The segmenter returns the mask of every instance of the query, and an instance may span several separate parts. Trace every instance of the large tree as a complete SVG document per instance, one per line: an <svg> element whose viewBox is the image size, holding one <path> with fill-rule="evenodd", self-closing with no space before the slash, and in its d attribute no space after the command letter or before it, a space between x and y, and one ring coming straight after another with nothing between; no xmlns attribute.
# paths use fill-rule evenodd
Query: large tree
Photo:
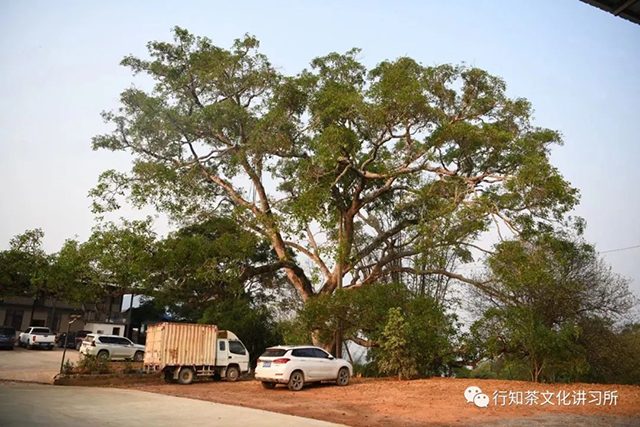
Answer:
<svg viewBox="0 0 640 427"><path fill-rule="evenodd" d="M310 67L293 76L282 75L258 49L259 42L249 35L235 42L230 50L218 47L209 40L175 27L173 42L149 42L149 59L126 56L121 64L147 76L156 84L148 91L133 87L121 93L121 109L103 114L115 131L93 138L93 148L130 152L134 158L131 172L106 171L93 191L97 212L117 208L123 195L136 206L151 204L178 221L201 221L216 211L267 238L278 259L262 269L282 269L302 300L333 293L343 281L353 289L385 280L394 274L452 277L483 289L485 284L425 260L443 252L465 261L472 260L474 241L494 223L513 231L528 232L560 220L577 203L577 193L549 162L549 147L561 142L560 133L531 124L532 107L525 99L507 97L505 81L478 68L451 65L425 66L408 57L382 62L369 70L358 59L359 49L315 58Z"/></svg>

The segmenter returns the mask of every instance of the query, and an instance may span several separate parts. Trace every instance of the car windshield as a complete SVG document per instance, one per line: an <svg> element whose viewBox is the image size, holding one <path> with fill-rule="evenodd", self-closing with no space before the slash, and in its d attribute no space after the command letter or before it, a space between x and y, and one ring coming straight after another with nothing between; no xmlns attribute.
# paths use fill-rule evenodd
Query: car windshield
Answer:
<svg viewBox="0 0 640 427"><path fill-rule="evenodd" d="M0 335L15 335L15 330L11 328L0 328Z"/></svg>
<svg viewBox="0 0 640 427"><path fill-rule="evenodd" d="M287 351L288 350L282 349L267 349L262 355L262 357L279 357L284 356Z"/></svg>
<svg viewBox="0 0 640 427"><path fill-rule="evenodd" d="M33 328L31 332L31 334L40 335L51 334L51 333L50 329L46 328Z"/></svg>

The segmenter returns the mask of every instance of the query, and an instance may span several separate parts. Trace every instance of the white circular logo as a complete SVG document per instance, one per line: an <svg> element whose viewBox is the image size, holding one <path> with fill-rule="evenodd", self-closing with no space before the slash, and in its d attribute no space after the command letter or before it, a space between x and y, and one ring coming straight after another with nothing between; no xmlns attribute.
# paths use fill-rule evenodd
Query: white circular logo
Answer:
<svg viewBox="0 0 640 427"><path fill-rule="evenodd" d="M470 386L464 391L464 395L467 403L471 403L474 402L474 397L477 395L482 393L481 389L478 387L474 386Z"/></svg>
<svg viewBox="0 0 640 427"><path fill-rule="evenodd" d="M485 408L488 407L489 403L489 399L488 395L481 393L475 396L473 401L476 406L481 408Z"/></svg>

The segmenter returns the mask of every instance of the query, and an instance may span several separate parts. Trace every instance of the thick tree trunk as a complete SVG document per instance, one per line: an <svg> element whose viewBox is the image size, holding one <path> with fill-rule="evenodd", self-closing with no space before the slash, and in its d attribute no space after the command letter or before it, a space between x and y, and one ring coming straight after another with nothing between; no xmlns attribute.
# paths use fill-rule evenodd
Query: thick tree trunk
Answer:
<svg viewBox="0 0 640 427"><path fill-rule="evenodd" d="M323 348L326 352L332 353L335 346L335 334L333 334L333 338L328 342L324 342L320 337L320 332L318 329L314 329L311 333L312 339L312 344L318 347Z"/></svg>

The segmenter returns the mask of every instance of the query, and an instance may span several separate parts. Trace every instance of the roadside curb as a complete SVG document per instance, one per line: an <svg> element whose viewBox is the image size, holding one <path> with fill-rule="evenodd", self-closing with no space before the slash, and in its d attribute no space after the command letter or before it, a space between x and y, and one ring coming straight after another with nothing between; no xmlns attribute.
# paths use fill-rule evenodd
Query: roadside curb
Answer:
<svg viewBox="0 0 640 427"><path fill-rule="evenodd" d="M28 380L14 379L4 378L0 378L0 385L10 383L27 384L48 385L52 385L54 381L48 382L40 381Z"/></svg>
<svg viewBox="0 0 640 427"><path fill-rule="evenodd" d="M135 384L139 384L156 383L160 381L160 375L142 374L108 374L86 375L74 375L70 376L57 374L53 380L53 385L66 386L97 386L112 385Z"/></svg>

